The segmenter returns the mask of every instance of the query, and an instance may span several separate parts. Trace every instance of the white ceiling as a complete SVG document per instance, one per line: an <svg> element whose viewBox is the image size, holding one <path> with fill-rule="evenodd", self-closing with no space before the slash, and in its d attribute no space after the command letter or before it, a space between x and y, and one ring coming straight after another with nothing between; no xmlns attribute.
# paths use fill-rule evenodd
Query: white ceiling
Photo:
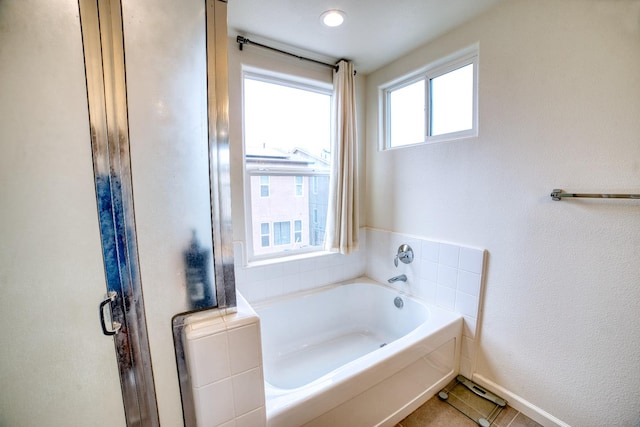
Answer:
<svg viewBox="0 0 640 427"><path fill-rule="evenodd" d="M375 0L228 0L228 19L229 35L234 37L239 34L261 43L275 42L274 46L280 48L286 45L294 48L294 53L301 54L295 48L321 55L315 58L351 59L359 72L368 73L390 62L487 10L502 0L395 0L391 1ZM347 16L345 23L339 28L324 27L320 21L320 14L329 9L343 10Z"/></svg>

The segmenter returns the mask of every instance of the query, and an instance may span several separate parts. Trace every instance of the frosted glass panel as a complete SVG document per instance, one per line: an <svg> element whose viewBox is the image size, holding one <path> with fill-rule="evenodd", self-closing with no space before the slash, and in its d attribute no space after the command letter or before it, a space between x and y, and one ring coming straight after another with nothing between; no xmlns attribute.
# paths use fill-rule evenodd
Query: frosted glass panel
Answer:
<svg viewBox="0 0 640 427"><path fill-rule="evenodd" d="M123 6L127 59L126 64L132 170L141 272L145 298L154 309L148 316L151 325L180 312L216 306L210 195L209 158L207 133L206 36L204 1L190 0L179 3L163 0L161 3L149 1L126 2ZM165 13L154 13L159 6ZM152 347L154 334L151 326ZM163 31L149 31L153 28Z"/></svg>
<svg viewBox="0 0 640 427"><path fill-rule="evenodd" d="M473 63L437 77L430 80L431 100L431 136L439 135L472 129L473 121Z"/></svg>

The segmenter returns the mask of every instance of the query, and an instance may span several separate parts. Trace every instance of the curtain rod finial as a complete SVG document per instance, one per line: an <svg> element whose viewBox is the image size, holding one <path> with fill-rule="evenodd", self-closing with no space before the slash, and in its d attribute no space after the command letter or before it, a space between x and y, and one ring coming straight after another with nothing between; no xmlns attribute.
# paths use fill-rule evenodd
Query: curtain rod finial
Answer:
<svg viewBox="0 0 640 427"><path fill-rule="evenodd" d="M239 50L241 51L243 50L243 46L244 44L249 42L250 41L246 38L240 35L238 35L236 39L236 41L239 45Z"/></svg>

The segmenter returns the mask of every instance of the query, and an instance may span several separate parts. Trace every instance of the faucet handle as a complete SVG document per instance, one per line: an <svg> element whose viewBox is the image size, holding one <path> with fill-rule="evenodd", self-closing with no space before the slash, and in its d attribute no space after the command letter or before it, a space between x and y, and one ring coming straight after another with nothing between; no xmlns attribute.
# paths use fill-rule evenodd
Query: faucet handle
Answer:
<svg viewBox="0 0 640 427"><path fill-rule="evenodd" d="M412 262L414 258L414 254L412 248L407 244L402 244L398 249L397 253L394 259L394 263L395 267L398 267L398 260L402 261L404 264L408 264Z"/></svg>

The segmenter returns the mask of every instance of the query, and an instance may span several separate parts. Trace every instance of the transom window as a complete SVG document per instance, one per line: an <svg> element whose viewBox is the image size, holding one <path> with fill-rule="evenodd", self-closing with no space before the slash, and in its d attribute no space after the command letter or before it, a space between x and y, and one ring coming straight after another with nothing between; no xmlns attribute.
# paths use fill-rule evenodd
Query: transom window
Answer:
<svg viewBox="0 0 640 427"><path fill-rule="evenodd" d="M476 46L464 50L413 73L381 86L380 90L382 111L380 124L382 139L382 148L387 149L422 143L435 142L477 136L477 76L478 50Z"/></svg>
<svg viewBox="0 0 640 427"><path fill-rule="evenodd" d="M275 75L252 69L243 71L243 102L245 166L245 196L247 240L250 260L261 259L299 252L323 250L330 165L331 98L332 88L328 84L304 82L293 77Z"/></svg>

